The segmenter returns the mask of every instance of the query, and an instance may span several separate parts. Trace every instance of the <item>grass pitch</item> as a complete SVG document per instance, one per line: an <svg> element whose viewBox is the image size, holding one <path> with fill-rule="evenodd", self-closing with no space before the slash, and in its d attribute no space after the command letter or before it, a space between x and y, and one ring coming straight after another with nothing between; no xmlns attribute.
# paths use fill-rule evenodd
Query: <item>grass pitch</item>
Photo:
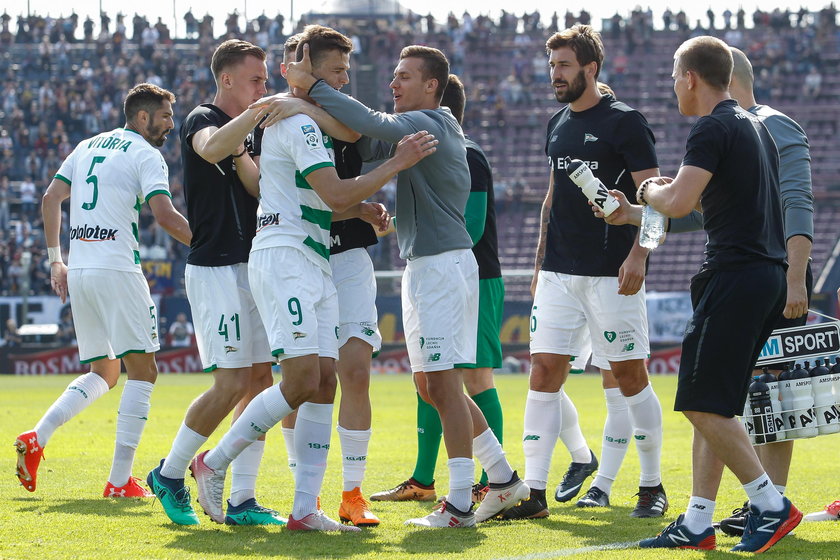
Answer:
<svg viewBox="0 0 840 560"><path fill-rule="evenodd" d="M635 450L630 451L611 495L612 508L596 511L550 501L550 518L535 521L487 522L475 530L427 530L404 527L403 520L427 513L430 503L373 503L382 525L358 534L295 534L276 527L230 527L213 524L198 508L202 524L194 528L171 525L159 505L148 500L108 500L100 497L110 470L119 387L56 432L49 444L39 472L37 492L30 494L20 487L13 474L15 455L12 444L17 434L30 428L73 377L69 376L24 377L0 376L3 408L0 412L0 439L5 476L0 479L0 558L48 560L63 558L187 559L260 557L283 558L436 558L529 560L570 556L603 559L726 558L737 539L718 536L718 551L644 551L630 547L633 542L653 535L685 509L690 492L690 456L691 432L687 420L671 411L676 380L673 376L652 378L664 408L665 436L662 461L663 479L672 506L664 519L640 520L627 517L635 503L639 469ZM412 473L415 450L415 398L410 376L375 376L371 384L373 407L373 434L364 489L365 495L396 485ZM167 452L189 402L211 383L207 375L161 375L153 397L151 415L136 459L134 474L143 479ZM838 437L821 437L797 442L788 494L803 512L815 511L840 496L840 479L837 475ZM258 485L259 502L289 514L294 489L280 432L270 433ZM775 558L836 558L840 557L840 523L804 524L767 554ZM498 376L497 382L505 413L505 447L513 467L524 473L521 439L527 376ZM598 455L605 410L599 376L572 376L566 388L578 407L583 433ZM336 435L322 494L322 506L335 519L341 490L341 469ZM725 516L746 498L733 476L725 474L715 519ZM571 459L558 441L547 493L552 494ZM438 460L438 494L448 490L444 448ZM213 445L220 436L218 432L208 442Z"/></svg>

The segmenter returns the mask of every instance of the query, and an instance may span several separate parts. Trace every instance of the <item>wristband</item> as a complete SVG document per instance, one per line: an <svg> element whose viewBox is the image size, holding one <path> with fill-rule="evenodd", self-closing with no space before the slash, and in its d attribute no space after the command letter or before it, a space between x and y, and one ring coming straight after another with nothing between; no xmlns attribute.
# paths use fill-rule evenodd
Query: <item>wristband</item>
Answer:
<svg viewBox="0 0 840 560"><path fill-rule="evenodd" d="M233 156L231 157L238 158L242 156L247 152L247 148L243 148L243 151L238 154L233 154Z"/></svg>
<svg viewBox="0 0 840 560"><path fill-rule="evenodd" d="M61 254L61 250L60 245L56 247L48 247L47 249L48 255L48 259L50 264L55 263L63 263L63 259Z"/></svg>
<svg viewBox="0 0 840 560"><path fill-rule="evenodd" d="M638 190L637 197L638 202L644 205L648 204L644 197L649 180L650 179L643 181Z"/></svg>

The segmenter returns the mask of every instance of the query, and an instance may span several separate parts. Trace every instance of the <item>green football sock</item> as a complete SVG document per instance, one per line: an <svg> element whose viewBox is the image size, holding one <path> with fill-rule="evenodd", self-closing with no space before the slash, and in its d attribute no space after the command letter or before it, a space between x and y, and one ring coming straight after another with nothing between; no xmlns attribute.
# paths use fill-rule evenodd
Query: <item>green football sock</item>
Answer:
<svg viewBox="0 0 840 560"><path fill-rule="evenodd" d="M416 465L412 477L422 485L433 485L434 479L435 467L442 437L442 427L439 415L435 408L423 400L418 393L417 398L417 433L418 449Z"/></svg>
<svg viewBox="0 0 840 560"><path fill-rule="evenodd" d="M471 397L482 412L491 430L497 438L501 445L503 442L503 414L497 390L495 387L474 395ZM479 483L487 486L487 474L483 469Z"/></svg>

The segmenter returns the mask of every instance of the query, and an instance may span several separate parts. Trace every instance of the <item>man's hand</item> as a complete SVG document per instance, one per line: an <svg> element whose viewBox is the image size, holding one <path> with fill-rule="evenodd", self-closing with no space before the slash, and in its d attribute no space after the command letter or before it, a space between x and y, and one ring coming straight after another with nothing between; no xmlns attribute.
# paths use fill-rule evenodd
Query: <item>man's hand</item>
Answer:
<svg viewBox="0 0 840 560"><path fill-rule="evenodd" d="M370 224L379 232L383 232L387 231L391 223L391 216L384 205L379 203L371 203L363 202L360 206L360 213L359 218Z"/></svg>
<svg viewBox="0 0 840 560"><path fill-rule="evenodd" d="M286 93L283 93L263 98L251 104L248 108L250 110L255 109L259 110L256 121L265 118L260 125L261 128L267 128L286 118L302 113L304 108L306 101L293 97Z"/></svg>
<svg viewBox="0 0 840 560"><path fill-rule="evenodd" d="M639 203L643 205L647 205L647 198L644 197L645 191L650 188L651 185L665 186L673 182L673 178L661 176L662 177L651 177L642 182L637 189L636 197Z"/></svg>
<svg viewBox="0 0 840 560"><path fill-rule="evenodd" d="M639 226L641 222L642 210L642 206L631 204L624 194L624 193L618 190L609 190L610 194L619 202L619 207L608 216L605 216L600 207L594 204L590 200L590 205L595 217L604 219L607 224L618 226L628 224Z"/></svg>
<svg viewBox="0 0 840 560"><path fill-rule="evenodd" d="M641 253L636 254L632 251L625 260L619 270L618 281L618 294L627 296L636 294L642 287L645 277L645 259Z"/></svg>
<svg viewBox="0 0 840 560"><path fill-rule="evenodd" d="M397 146L395 153L392 160L401 171L410 168L424 158L432 154L436 151L436 146L439 142L433 135L424 130L411 135L404 136Z"/></svg>
<svg viewBox="0 0 840 560"><path fill-rule="evenodd" d="M309 55L309 44L303 45L303 56L301 61L297 62L291 62L287 63L287 68L286 79L290 86L303 90L303 92L307 92L317 80L312 74L312 67Z"/></svg>
<svg viewBox="0 0 840 560"><path fill-rule="evenodd" d="M807 290L805 284L800 282L793 282L788 278L787 287L787 298L785 307L783 312L783 316L788 319L792 319L800 317L804 315L808 312L808 307Z"/></svg>
<svg viewBox="0 0 840 560"><path fill-rule="evenodd" d="M54 291L60 298L62 303L65 303L68 292L67 283L67 275L68 267L62 262L53 262L51 265L51 285Z"/></svg>

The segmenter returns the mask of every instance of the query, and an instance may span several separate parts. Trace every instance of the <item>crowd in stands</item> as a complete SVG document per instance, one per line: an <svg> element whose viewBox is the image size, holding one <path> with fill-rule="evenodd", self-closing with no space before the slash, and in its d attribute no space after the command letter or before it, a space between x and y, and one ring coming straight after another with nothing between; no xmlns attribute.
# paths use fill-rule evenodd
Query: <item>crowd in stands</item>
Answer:
<svg viewBox="0 0 840 560"><path fill-rule="evenodd" d="M19 294L26 275L33 294L50 293L49 273L40 213L40 198L59 165L80 139L123 125L121 101L126 91L137 82L149 81L176 93L176 128L162 150L170 169L170 183L175 205L184 212L178 127L190 109L211 99L215 88L207 57L220 40L237 37L256 43L268 51L269 92L286 89L278 67L285 37L313 21L335 26L354 38L356 60L378 69L368 78L374 97L358 96L375 107L391 109L385 86L398 50L407 43L428 43L441 47L450 57L454 71L462 75L470 97L464 128L487 127L488 109L501 126L510 108L537 106L556 109L550 88L546 87L546 61L542 46L548 34L577 22L589 23L592 15L584 11L542 18L539 12L519 16L504 10L499 18L464 13L439 22L432 17L413 14L341 20L328 16L303 15L292 29L281 13L272 18L264 14L240 26L243 18L235 11L228 16L222 36L214 36L213 17L206 15L200 19L189 12L184 16L185 36L176 38L159 18L154 24L136 13L130 20L124 14L101 14L96 36L94 20L74 13L67 17L18 16L0 15L0 268L0 295ZM684 12L665 11L658 22L651 11L636 10L595 23L608 43L608 58L601 78L618 90L629 73L633 58L651 50L656 33L677 34L677 40L711 32L748 52L756 68L758 97L770 103L792 93L782 86L795 78L800 95L815 99L838 93L824 86L825 52L819 47L821 38L837 36L836 11L833 4L818 13L755 10L750 31L763 28L767 33L748 33L745 11L708 13L708 22L689 23ZM145 210L141 218L142 257L183 259L186 251L161 231ZM499 212L518 211L522 202L523 178L505 175L503 168L496 178ZM467 57L497 43L511 46L506 67L493 68L490 77L475 68ZM526 115L529 127L544 127L543 113ZM33 257L28 271L20 264L26 251Z"/></svg>

